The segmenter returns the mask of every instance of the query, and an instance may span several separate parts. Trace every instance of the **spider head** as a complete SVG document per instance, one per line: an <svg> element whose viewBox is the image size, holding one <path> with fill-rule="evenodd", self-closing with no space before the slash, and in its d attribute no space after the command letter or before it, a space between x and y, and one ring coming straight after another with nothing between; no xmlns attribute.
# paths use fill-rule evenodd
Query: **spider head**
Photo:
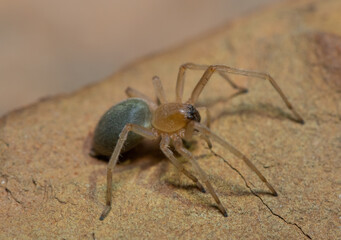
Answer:
<svg viewBox="0 0 341 240"><path fill-rule="evenodd" d="M186 117L187 119L197 121L195 122L199 122L201 121L201 117L199 113L196 108L192 105L188 104L187 106Z"/></svg>

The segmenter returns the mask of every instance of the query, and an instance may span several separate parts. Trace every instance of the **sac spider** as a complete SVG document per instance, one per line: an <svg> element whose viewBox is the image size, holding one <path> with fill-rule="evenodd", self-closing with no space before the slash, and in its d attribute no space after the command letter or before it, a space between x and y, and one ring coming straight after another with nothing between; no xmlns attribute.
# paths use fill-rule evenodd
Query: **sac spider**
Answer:
<svg viewBox="0 0 341 240"><path fill-rule="evenodd" d="M279 94L287 106L295 116L296 121L303 124L303 120L295 110L273 78L269 74L237 69L222 65L211 65L211 66L188 63L180 66L176 87L176 98L175 102L168 102L160 80L157 76L153 77L153 84L155 89L156 95L159 100L160 104L156 103L146 96L138 91L130 88L125 91L130 98L112 107L103 115L96 128L94 135L92 149L92 155L98 156L100 155L110 157L109 163L107 169L107 179L106 206L99 219L102 220L107 216L111 209L112 201L112 174L121 152L129 150L135 146L144 138L153 140L161 138L160 144L160 148L164 154L177 169L193 181L202 192L206 190L196 177L186 170L170 149L169 146L172 143L176 151L186 159L188 159L198 175L200 180L205 186L214 199L219 209L226 218L227 213L214 189L208 179L206 174L199 165L195 157L183 145L182 139L189 141L196 132L207 141L210 148L211 146L210 138L215 141L239 158L243 160L250 169L255 172L258 176L266 185L274 196L277 196L277 192L249 159L232 145L218 136L209 129L209 118L208 109L204 107L207 115L205 124L200 124L201 118L199 112L195 107L197 100L213 73L217 71L220 75L224 77L233 88L239 89L239 93L246 93L246 89L238 86L229 79L226 73L249 76L268 80ZM190 98L183 104L182 99L185 77L185 73L187 69L198 70L206 70L192 92Z"/></svg>

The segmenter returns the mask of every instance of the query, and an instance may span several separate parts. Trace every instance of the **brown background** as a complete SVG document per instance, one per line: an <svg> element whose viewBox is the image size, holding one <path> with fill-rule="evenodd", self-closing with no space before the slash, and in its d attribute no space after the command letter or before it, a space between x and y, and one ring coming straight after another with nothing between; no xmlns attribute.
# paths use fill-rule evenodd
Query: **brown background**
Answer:
<svg viewBox="0 0 341 240"><path fill-rule="evenodd" d="M276 2L280 0L249 0L245 1L229 0L216 0L208 1L204 0L168 1L149 0L117 1L91 1L87 0L57 1L34 0L30 1L9 1L1 1L0 8L0 116L10 110L35 101L42 97L75 90L80 87L108 76L123 66L139 57L176 45L223 24L228 20L271 2Z"/></svg>

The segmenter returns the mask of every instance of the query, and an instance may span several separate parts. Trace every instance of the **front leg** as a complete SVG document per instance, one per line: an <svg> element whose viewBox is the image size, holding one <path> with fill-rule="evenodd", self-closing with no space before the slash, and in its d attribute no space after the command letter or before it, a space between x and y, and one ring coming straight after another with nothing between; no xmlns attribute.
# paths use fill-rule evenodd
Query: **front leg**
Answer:
<svg viewBox="0 0 341 240"><path fill-rule="evenodd" d="M206 85L211 78L212 74L217 71L218 72L224 72L233 74L253 77L268 80L280 96L288 108L294 115L296 119L295 119L298 123L305 124L303 119L294 108L285 95L274 79L270 75L266 73L257 72L229 67L224 65L210 65L206 70L197 84L193 90L190 99L186 102L193 105L197 102L199 96Z"/></svg>
<svg viewBox="0 0 341 240"><path fill-rule="evenodd" d="M191 63L185 63L180 66L177 79L176 88L176 102L182 102L183 92L184 88L185 74L187 70L206 70L211 66L209 65L203 65ZM219 74L229 83L231 87L237 90L238 90L238 95L244 93L248 91L246 88L239 86L232 81L226 73L225 75L225 71L221 71L218 69Z"/></svg>
<svg viewBox="0 0 341 240"><path fill-rule="evenodd" d="M274 196L278 195L274 188L272 186L263 175L249 159L237 149L228 142L224 140L217 135L215 134L206 127L199 123L194 122L194 128L200 132L204 135L211 138L233 154L244 161L247 166L254 172L255 172L262 182L264 182Z"/></svg>
<svg viewBox="0 0 341 240"><path fill-rule="evenodd" d="M162 137L160 144L160 148L162 151L175 167L181 172L193 181L197 186L201 192L206 192L204 188L200 182L199 183L198 179L185 169L183 165L180 162L174 155L173 153L169 148L170 141L170 137L167 135L165 134L160 136Z"/></svg>
<svg viewBox="0 0 341 240"><path fill-rule="evenodd" d="M197 133L205 140L209 149L213 148L212 147L212 144L209 138L199 132L195 132L194 125L194 121L191 121L187 126L185 130L184 138L183 139L186 146L186 147L191 145L191 141L193 137L194 134ZM209 128L207 125L206 126Z"/></svg>
<svg viewBox="0 0 341 240"><path fill-rule="evenodd" d="M214 189L209 181L207 176L205 172L202 169L197 162L195 157L188 150L183 147L182 142L180 138L177 138L174 143L174 147L176 148L177 152L185 158L189 160L196 171L199 175L201 181L205 184L208 191L212 196L216 202L219 209L225 217L227 217L227 213L219 198Z"/></svg>

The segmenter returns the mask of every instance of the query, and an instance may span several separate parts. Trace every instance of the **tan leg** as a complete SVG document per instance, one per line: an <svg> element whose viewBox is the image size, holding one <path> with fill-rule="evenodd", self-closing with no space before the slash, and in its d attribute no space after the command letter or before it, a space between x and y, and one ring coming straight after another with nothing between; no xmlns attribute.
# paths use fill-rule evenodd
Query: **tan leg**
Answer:
<svg viewBox="0 0 341 240"><path fill-rule="evenodd" d="M202 65L190 63L187 63L180 66L177 79L176 90L176 101L178 102L182 102L183 91L184 87L185 75L186 70L190 69L191 70L206 70L210 66L208 65ZM219 71L218 69L219 74L235 89L239 89L239 94L242 93L246 93L248 89L239 86L236 84L230 79L228 75L226 75L224 71Z"/></svg>
<svg viewBox="0 0 341 240"><path fill-rule="evenodd" d="M202 182L205 184L207 189L217 203L219 209L225 217L227 217L227 213L220 200L209 181L207 176L205 172L201 169L195 158L188 150L183 147L182 142L180 138L178 138L174 143L174 145L177 151L184 157L190 160L191 163L195 169L198 173Z"/></svg>
<svg viewBox="0 0 341 240"><path fill-rule="evenodd" d="M200 113L200 111L205 111L205 113L206 117L204 122L202 123L209 128L210 128L211 120L211 116L209 111L207 107L203 106L202 107L198 107L197 109Z"/></svg>
<svg viewBox="0 0 341 240"><path fill-rule="evenodd" d="M238 150L226 141L222 139L207 128L201 124L195 122L193 127L205 135L211 138L216 141L221 145L246 163L251 170L255 172L260 179L264 182L274 196L278 195L274 188L272 186L261 173L251 161L244 155Z"/></svg>
<svg viewBox="0 0 341 240"><path fill-rule="evenodd" d="M167 102L164 90L159 77L158 76L154 76L153 79L152 79L155 91L155 93L157 97L160 101L161 104L167 103Z"/></svg>
<svg viewBox="0 0 341 240"><path fill-rule="evenodd" d="M133 97L140 98L146 101L151 109L154 110L157 108L157 104L147 96L144 94L135 89L128 87L125 92L126 92L127 96L129 97Z"/></svg>
<svg viewBox="0 0 341 240"><path fill-rule="evenodd" d="M121 132L119 136L119 139L112 154L107 167L107 183L106 202L106 206L100 217L100 220L105 220L103 219L107 216L111 209L112 199L112 174L115 166L118 160L119 156L120 153L124 143L126 141L128 134L130 131L149 139L155 139L159 136L156 134L151 130L135 124L127 123Z"/></svg>
<svg viewBox="0 0 341 240"><path fill-rule="evenodd" d="M193 137L194 131L194 122L192 121L188 123L185 130L184 140L187 141L191 141Z"/></svg>
<svg viewBox="0 0 341 240"><path fill-rule="evenodd" d="M208 108L204 106L200 107L198 107L197 110L200 111L200 110L205 111L205 113L206 117L204 122L202 123L208 128L210 128L211 122L211 116ZM212 148L212 144L209 138L204 135L201 134L201 137L205 140L207 144L210 149ZM194 123L192 126L192 127L194 131ZM190 125L189 123L188 125Z"/></svg>
<svg viewBox="0 0 341 240"><path fill-rule="evenodd" d="M194 123L192 120L191 122L187 124L187 126L185 130L185 133L184 140L188 142L191 141L194 134ZM209 138L199 132L199 133L204 140L205 140L207 144L210 149L212 148L212 144Z"/></svg>
<svg viewBox="0 0 341 240"><path fill-rule="evenodd" d="M305 122L304 121L300 115L298 114L280 88L275 81L269 74L245 70L237 69L222 65L211 65L213 66L209 66L201 78L192 92L190 99L187 102L191 104L194 104L197 100L202 91L211 77L214 72L217 71L221 72L224 71L224 72L234 74L247 76L259 78L268 80L279 94L286 105L292 112L295 115L296 121L303 124Z"/></svg>
<svg viewBox="0 0 341 240"><path fill-rule="evenodd" d="M160 148L162 151L171 162L178 170L184 174L189 178L196 184L200 191L205 192L206 192L203 186L202 185L195 176L194 176L189 172L188 172L174 155L172 151L169 149L170 139L168 135L162 135L162 138L160 144Z"/></svg>

